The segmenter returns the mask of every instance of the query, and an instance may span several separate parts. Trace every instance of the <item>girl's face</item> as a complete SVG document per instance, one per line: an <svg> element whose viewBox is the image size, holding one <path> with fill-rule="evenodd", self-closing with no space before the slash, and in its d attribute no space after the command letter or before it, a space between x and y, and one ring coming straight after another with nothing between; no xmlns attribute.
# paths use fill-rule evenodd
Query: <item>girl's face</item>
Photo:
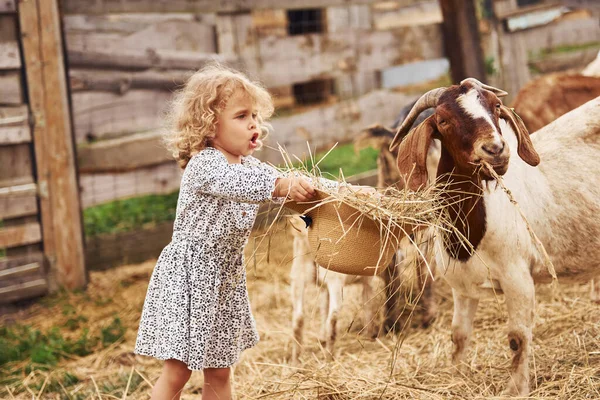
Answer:
<svg viewBox="0 0 600 400"><path fill-rule="evenodd" d="M213 141L213 146L224 153L230 163L241 163L241 157L251 155L258 146L259 130L257 118L257 113L254 108L252 100L245 92L238 90L232 95L223 111L219 114L217 124L216 135Z"/></svg>

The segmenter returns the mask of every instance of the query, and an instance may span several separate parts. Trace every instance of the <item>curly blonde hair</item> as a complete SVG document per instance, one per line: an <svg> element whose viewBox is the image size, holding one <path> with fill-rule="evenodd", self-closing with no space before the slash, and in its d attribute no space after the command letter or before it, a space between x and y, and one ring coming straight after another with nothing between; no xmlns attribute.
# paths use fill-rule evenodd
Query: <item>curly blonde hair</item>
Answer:
<svg viewBox="0 0 600 400"><path fill-rule="evenodd" d="M262 141L268 134L270 125L265 122L273 115L274 108L272 98L268 91L259 83L251 80L239 71L214 62L194 73L187 81L184 87L176 93L166 118L167 126L163 139L164 144L183 170L193 155L210 145L216 134L216 125L220 112L222 112L231 96L238 90L242 90L252 99L258 115L258 121L261 133L258 142L258 148L262 147Z"/></svg>

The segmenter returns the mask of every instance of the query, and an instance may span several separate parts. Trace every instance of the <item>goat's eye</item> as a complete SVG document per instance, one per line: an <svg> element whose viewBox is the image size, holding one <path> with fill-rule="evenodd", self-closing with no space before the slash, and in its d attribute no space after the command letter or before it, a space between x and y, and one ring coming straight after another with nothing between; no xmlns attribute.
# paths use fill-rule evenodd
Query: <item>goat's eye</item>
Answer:
<svg viewBox="0 0 600 400"><path fill-rule="evenodd" d="M499 109L501 107L501 103L498 102L496 105L496 108Z"/></svg>
<svg viewBox="0 0 600 400"><path fill-rule="evenodd" d="M446 126L447 125L447 121L443 119L441 119L437 122L442 126Z"/></svg>

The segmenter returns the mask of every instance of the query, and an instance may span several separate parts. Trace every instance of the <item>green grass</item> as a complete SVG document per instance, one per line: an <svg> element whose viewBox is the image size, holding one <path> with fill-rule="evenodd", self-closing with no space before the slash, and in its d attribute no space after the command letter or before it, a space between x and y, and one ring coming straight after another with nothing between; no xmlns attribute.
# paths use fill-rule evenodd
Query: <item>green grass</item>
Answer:
<svg viewBox="0 0 600 400"><path fill-rule="evenodd" d="M142 227L155 225L159 223L173 220L175 216L178 192L166 195L150 195L115 201L88 208L83 211L84 229L87 238L102 234L108 234L131 231ZM322 161L318 166L324 177L339 178L341 168L345 178L359 173L375 169L378 151L370 148L362 150L358 156L355 154L353 144L337 145ZM320 160L327 152L321 152L314 156L315 161ZM313 168L309 159L305 164L308 169ZM72 321L69 325L75 325L80 321Z"/></svg>
<svg viewBox="0 0 600 400"><path fill-rule="evenodd" d="M600 42L596 41L582 44L572 45L568 45L558 46L550 48L545 48L535 52L530 52L529 58L542 58L550 55L567 53L591 49L600 49Z"/></svg>
<svg viewBox="0 0 600 400"><path fill-rule="evenodd" d="M53 327L44 332L27 325L16 324L8 327L0 327L0 367L12 362L26 360L30 361L30 368L42 369L51 369L60 359L71 356L84 356L106 347L120 339L125 334L125 328L118 317L114 317L110 324L100 329L99 334L91 335L88 327L82 327L79 337L73 339L65 338L61 327ZM77 320L77 328L68 323L65 329L72 330L79 328L79 323L88 321L85 317L79 318L75 316L68 321ZM69 315L70 311L63 310L63 314Z"/></svg>

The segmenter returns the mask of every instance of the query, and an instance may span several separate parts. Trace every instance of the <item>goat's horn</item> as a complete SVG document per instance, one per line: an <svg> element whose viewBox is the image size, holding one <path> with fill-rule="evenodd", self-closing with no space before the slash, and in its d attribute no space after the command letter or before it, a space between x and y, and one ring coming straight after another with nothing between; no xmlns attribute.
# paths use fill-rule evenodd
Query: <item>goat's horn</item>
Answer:
<svg viewBox="0 0 600 400"><path fill-rule="evenodd" d="M499 97L503 97L508 95L508 93L500 89L485 84L474 78L466 78L460 82L461 85L468 82L487 90L491 91Z"/></svg>
<svg viewBox="0 0 600 400"><path fill-rule="evenodd" d="M436 107L440 97L445 92L446 88L442 87L431 90L422 95L413 107L398 129L395 136L390 145L390 151L393 151L397 147L400 142L402 137L409 131L419 114L425 110L432 107Z"/></svg>

